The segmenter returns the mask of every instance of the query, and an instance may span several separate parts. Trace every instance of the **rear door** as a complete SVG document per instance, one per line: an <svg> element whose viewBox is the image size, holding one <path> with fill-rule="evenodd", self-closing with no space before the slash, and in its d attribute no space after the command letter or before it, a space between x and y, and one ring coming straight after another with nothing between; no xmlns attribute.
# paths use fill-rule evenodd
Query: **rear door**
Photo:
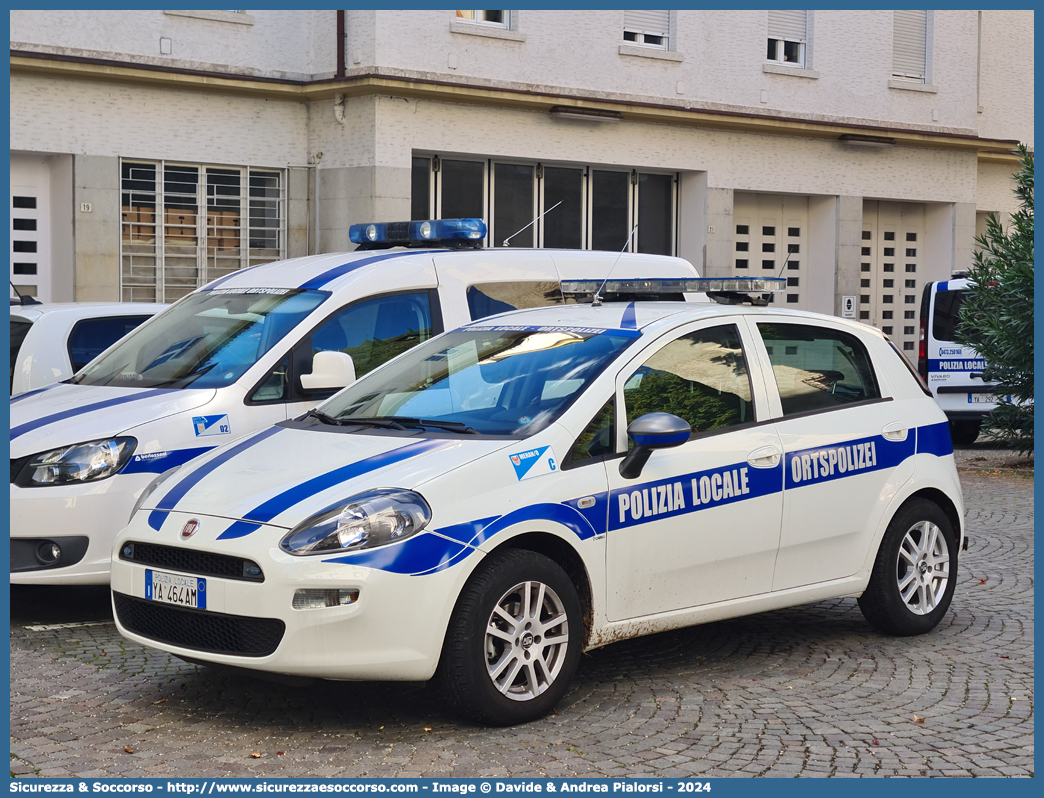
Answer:
<svg viewBox="0 0 1044 798"><path fill-rule="evenodd" d="M766 373L777 419L776 425L784 452L784 488L781 537L771 588L775 591L851 576L862 566L872 537L890 499L913 474L916 430L911 428L902 402L894 401L885 377L874 368L867 344L849 328L801 318L762 316L752 325L760 333L759 354L768 365Z"/></svg>

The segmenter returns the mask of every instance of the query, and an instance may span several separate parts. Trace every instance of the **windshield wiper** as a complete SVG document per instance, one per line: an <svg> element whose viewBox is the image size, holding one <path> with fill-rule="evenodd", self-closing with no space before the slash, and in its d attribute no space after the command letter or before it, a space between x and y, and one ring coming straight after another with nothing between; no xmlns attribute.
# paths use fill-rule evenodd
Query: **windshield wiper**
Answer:
<svg viewBox="0 0 1044 798"><path fill-rule="evenodd" d="M388 419L409 426L432 427L449 431L459 432L467 434L479 434L476 430L464 423L403 417L387 417Z"/></svg>
<svg viewBox="0 0 1044 798"><path fill-rule="evenodd" d="M396 420L381 418L340 418L330 416L317 410L311 410L306 413L305 417L313 417L325 424L341 426L358 425L373 426L383 428L403 430L408 429Z"/></svg>

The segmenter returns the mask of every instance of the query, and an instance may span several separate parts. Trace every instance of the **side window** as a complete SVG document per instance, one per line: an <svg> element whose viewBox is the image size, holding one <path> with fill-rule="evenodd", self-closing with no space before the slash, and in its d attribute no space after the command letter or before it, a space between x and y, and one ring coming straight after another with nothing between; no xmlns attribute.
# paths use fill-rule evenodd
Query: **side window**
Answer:
<svg viewBox="0 0 1044 798"><path fill-rule="evenodd" d="M10 369L11 389L13 389L13 380L15 373L17 364L17 360L20 348L28 332L32 325L32 322L12 318L10 321Z"/></svg>
<svg viewBox="0 0 1044 798"><path fill-rule="evenodd" d="M78 371L114 343L128 334L151 316L145 315L87 319L81 320L75 324L68 340L68 352L74 373Z"/></svg>
<svg viewBox="0 0 1044 798"><path fill-rule="evenodd" d="M758 327L766 347L781 401L784 416L830 409L857 402L880 398L878 384L865 347L854 335L838 330L807 325L792 324L758 323Z"/></svg>
<svg viewBox="0 0 1044 798"><path fill-rule="evenodd" d="M961 290L936 291L932 335L937 341L950 342L954 341L956 329L958 324L960 308L963 302L965 291Z"/></svg>
<svg viewBox="0 0 1044 798"><path fill-rule="evenodd" d="M504 282L477 284L469 286L466 293L470 316L473 321L512 310L565 304L559 283L531 281L533 282Z"/></svg>
<svg viewBox="0 0 1044 798"><path fill-rule="evenodd" d="M567 463L574 464L604 455L613 453L615 449L614 401L610 399L595 416L578 438L571 449Z"/></svg>
<svg viewBox="0 0 1044 798"><path fill-rule="evenodd" d="M353 358L358 378L401 353L429 339L433 335L429 295L424 293L380 297L355 304L344 309L328 320L311 334L305 353L308 359L318 351L343 351ZM310 367L304 369L303 373L310 373Z"/></svg>
<svg viewBox="0 0 1044 798"><path fill-rule="evenodd" d="M651 412L666 412L681 417L689 423L694 434L738 425L754 421L751 386L747 364L737 328L732 324L697 331L676 339L653 355L629 377L624 386L624 396L628 424L643 414Z"/></svg>

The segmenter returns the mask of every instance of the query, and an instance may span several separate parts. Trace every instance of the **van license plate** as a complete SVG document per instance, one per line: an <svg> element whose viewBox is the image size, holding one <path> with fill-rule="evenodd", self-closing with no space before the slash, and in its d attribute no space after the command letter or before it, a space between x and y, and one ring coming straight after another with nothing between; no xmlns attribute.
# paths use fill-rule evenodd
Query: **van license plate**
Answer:
<svg viewBox="0 0 1044 798"><path fill-rule="evenodd" d="M981 393L968 394L968 403L997 403L997 398L994 394Z"/></svg>
<svg viewBox="0 0 1044 798"><path fill-rule="evenodd" d="M203 610L206 610L206 579L146 569L145 582L145 598L154 601Z"/></svg>

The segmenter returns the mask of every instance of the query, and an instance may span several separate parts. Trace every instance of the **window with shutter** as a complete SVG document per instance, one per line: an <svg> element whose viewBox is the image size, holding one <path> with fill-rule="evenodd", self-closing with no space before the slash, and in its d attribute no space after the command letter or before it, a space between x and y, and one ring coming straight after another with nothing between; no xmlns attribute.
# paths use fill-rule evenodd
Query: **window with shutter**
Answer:
<svg viewBox="0 0 1044 798"><path fill-rule="evenodd" d="M665 50L669 49L670 10L625 10L623 38L626 42L640 44Z"/></svg>
<svg viewBox="0 0 1044 798"><path fill-rule="evenodd" d="M768 18L767 60L803 68L805 64L805 53L807 37L807 11L779 11L769 10Z"/></svg>
<svg viewBox="0 0 1044 798"><path fill-rule="evenodd" d="M927 10L898 10L893 12L893 77L925 83L927 28Z"/></svg>

